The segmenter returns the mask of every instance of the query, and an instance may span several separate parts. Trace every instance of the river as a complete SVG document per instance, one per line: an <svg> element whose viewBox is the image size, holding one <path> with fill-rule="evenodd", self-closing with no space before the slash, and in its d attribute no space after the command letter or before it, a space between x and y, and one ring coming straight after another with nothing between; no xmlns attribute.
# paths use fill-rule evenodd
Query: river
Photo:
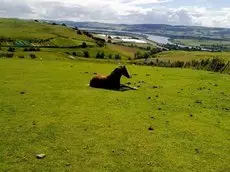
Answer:
<svg viewBox="0 0 230 172"><path fill-rule="evenodd" d="M170 39L170 38L162 36L152 35L148 34L144 34L148 37L148 39L159 44L174 44L168 40Z"/></svg>
<svg viewBox="0 0 230 172"><path fill-rule="evenodd" d="M103 29L89 28L81 28L79 29L91 31L99 33L105 33L110 34L108 33L112 34L116 33L129 34L140 35L140 37L143 37L143 35L147 36L148 39L159 44L174 44L168 40L170 39L170 38L162 36L153 35L137 32L124 31L118 30Z"/></svg>

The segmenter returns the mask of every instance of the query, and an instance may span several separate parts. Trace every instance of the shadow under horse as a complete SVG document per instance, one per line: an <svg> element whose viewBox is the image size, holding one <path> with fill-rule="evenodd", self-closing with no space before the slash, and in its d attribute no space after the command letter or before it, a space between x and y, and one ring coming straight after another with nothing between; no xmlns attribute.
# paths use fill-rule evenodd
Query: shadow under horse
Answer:
<svg viewBox="0 0 230 172"><path fill-rule="evenodd" d="M101 88L113 90L124 91L131 90L135 90L137 89L126 85L121 84L120 81L122 76L124 76L128 78L132 78L131 77L128 72L125 66L121 66L117 68L110 74L111 75L105 76L98 75L92 78L90 82L90 86L94 88Z"/></svg>

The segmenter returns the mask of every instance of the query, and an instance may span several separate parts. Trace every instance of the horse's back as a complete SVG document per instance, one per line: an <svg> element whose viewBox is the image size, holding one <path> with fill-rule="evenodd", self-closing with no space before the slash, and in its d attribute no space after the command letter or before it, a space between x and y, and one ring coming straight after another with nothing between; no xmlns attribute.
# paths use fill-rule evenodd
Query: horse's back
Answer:
<svg viewBox="0 0 230 172"><path fill-rule="evenodd" d="M90 85L91 87L100 88L104 88L105 86L105 82L107 78L106 76L96 75L98 76L93 77L90 81Z"/></svg>

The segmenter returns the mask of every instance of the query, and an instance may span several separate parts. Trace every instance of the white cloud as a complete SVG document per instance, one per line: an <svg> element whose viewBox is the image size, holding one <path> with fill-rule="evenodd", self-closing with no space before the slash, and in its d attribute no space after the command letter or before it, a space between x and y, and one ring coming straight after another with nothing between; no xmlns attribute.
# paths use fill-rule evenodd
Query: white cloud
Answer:
<svg viewBox="0 0 230 172"><path fill-rule="evenodd" d="M151 23L179 25L196 25L224 27L230 27L230 7L219 8L215 9L212 8L199 6L181 6L175 7L168 4L173 4L175 0L97 0L67 0L63 1L59 0L23 0L19 1L11 0L0 0L0 17L16 17L27 18L50 19L64 20L85 21L94 21L114 23Z"/></svg>

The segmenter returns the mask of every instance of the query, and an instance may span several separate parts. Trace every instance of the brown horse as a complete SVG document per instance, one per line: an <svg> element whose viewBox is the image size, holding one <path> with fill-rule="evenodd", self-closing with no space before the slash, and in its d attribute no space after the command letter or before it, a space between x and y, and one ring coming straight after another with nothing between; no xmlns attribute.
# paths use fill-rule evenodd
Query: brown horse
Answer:
<svg viewBox="0 0 230 172"><path fill-rule="evenodd" d="M132 78L131 77L128 72L125 66L121 66L117 68L109 75L107 76L102 76L98 75L92 78L90 82L90 86L96 88L115 89L117 90L121 88L120 80L122 76L123 75L128 78Z"/></svg>

